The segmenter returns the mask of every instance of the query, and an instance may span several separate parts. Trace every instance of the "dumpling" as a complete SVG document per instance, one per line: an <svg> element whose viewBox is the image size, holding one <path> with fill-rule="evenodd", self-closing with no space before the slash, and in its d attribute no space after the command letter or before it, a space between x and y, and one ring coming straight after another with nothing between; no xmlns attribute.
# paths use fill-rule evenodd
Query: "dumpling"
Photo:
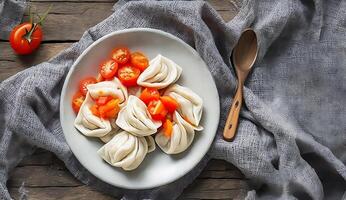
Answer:
<svg viewBox="0 0 346 200"><path fill-rule="evenodd" d="M148 68L144 70L142 74L138 77L137 84L141 86L154 88L161 89L166 87L176 82L179 78L182 72L182 68L171 60L159 54L154 59L150 61L149 66Z"/></svg>
<svg viewBox="0 0 346 200"><path fill-rule="evenodd" d="M117 134L123 131L115 124L115 120L113 121L111 121L112 130L104 136L99 138L101 139L100 140L105 143L107 143ZM151 136L145 136L146 142L147 140L148 148L148 153L149 153L155 150L156 148L155 142L153 137Z"/></svg>
<svg viewBox="0 0 346 200"><path fill-rule="evenodd" d="M78 113L74 123L75 127L83 134L90 137L102 137L109 133L112 129L112 128L111 124L109 120L103 119L92 114L90 108L94 103L88 92L86 98L81 106L80 110Z"/></svg>
<svg viewBox="0 0 346 200"><path fill-rule="evenodd" d="M172 132L170 137L165 136L162 129L155 137L155 140L157 144L165 153L170 154L177 154L182 152L186 150L191 144L194 138L195 132L195 128L181 117L179 113L175 110L173 117L173 127Z"/></svg>
<svg viewBox="0 0 346 200"><path fill-rule="evenodd" d="M101 96L112 96L118 98L120 101L120 106L124 105L128 97L128 93L126 87L116 78L115 78L111 81L103 81L95 84L91 84L87 86L88 91L91 97L95 99Z"/></svg>
<svg viewBox="0 0 346 200"><path fill-rule="evenodd" d="M122 108L118 114L118 119L117 117L116 123L120 128L134 135L139 137L151 135L157 132L157 129L162 125L161 121L153 121L150 115L147 110L147 107L138 97L130 95L126 106Z"/></svg>
<svg viewBox="0 0 346 200"><path fill-rule="evenodd" d="M123 131L115 124L115 120L114 119L110 121L112 128L112 130L104 136L100 137L100 140L105 143L109 142L115 135L121 131Z"/></svg>
<svg viewBox="0 0 346 200"><path fill-rule="evenodd" d="M148 153L149 153L153 152L156 148L156 145L153 137L151 136L145 136L146 142L147 140L148 148Z"/></svg>
<svg viewBox="0 0 346 200"><path fill-rule="evenodd" d="M112 123L107 119L103 119L92 114L90 108L95 102L91 99L95 99L101 96L112 96L120 99L121 106L125 104L128 97L127 90L117 78L115 78L111 81L107 81L101 82L95 84L91 84L87 86L88 92L85 100L81 106L80 110L78 113L74 124L77 129L83 134L90 137L106 137L107 133L109 137L114 133L110 133L112 130ZM106 139L106 141L110 138Z"/></svg>
<svg viewBox="0 0 346 200"><path fill-rule="evenodd" d="M186 87L181 86L177 84L175 84L167 88L167 89L164 94L169 96L173 98L178 102L179 106L177 110L182 117L186 120L187 120L198 129L204 129L201 127L199 127L199 123L201 119L203 110L203 100L195 93L190 89Z"/></svg>
<svg viewBox="0 0 346 200"><path fill-rule="evenodd" d="M124 131L117 134L107 143L98 150L99 156L111 165L116 167L120 167L123 169L128 171L136 169L141 163L144 159L148 151L148 145L147 140L143 137L137 137L125 131Z"/></svg>

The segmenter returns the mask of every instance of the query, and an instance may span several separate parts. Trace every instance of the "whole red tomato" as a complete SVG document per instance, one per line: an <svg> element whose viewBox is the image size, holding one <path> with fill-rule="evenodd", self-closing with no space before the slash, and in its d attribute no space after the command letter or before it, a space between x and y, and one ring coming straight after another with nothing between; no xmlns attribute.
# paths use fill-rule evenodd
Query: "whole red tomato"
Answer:
<svg viewBox="0 0 346 200"><path fill-rule="evenodd" d="M23 55L32 53L34 51L39 47L42 40L43 34L42 29L40 25L36 23L32 24L34 23L25 22L25 23L20 24L13 29L10 35L10 36L9 40L12 48L13 48L16 53Z"/></svg>

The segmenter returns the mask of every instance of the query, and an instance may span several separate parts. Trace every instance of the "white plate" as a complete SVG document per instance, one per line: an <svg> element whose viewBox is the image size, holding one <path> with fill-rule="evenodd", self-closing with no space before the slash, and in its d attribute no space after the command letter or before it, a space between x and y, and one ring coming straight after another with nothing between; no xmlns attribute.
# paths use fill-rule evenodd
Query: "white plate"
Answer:
<svg viewBox="0 0 346 200"><path fill-rule="evenodd" d="M159 30L143 28L135 28L114 32L101 38L88 47L75 62L68 74L63 87L61 95L60 110L60 117L61 123L66 140L72 151L81 164L94 175L100 179L112 185L123 188L134 189L147 189L167 184L176 180L186 174L195 167L207 152L213 140L216 133L219 119L219 99L217 89L210 73L206 65L195 50L178 38L172 35ZM156 151L147 155L141 165L133 171L127 172L119 168L113 167L105 162L98 156L97 151L103 144L97 139L84 136L75 129L73 124L75 115L71 107L71 99L78 86L78 82L84 77L89 76L96 76L99 63L108 57L113 48L122 45L128 46L132 52L138 50L146 54L150 59L154 58L158 53L171 59L183 68L182 76L177 83L190 88L194 91L203 99L204 107L201 124L205 129L200 132L196 132L195 138L191 146L183 153L176 155L167 155L157 147Z"/></svg>

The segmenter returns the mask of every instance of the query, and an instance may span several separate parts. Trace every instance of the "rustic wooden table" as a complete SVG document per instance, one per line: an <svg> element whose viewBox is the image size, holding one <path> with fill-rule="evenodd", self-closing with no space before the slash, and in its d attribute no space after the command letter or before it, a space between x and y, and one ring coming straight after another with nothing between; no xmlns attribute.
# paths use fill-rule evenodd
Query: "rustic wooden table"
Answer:
<svg viewBox="0 0 346 200"><path fill-rule="evenodd" d="M31 66L47 60L52 57L78 40L86 29L96 24L111 14L111 9L116 0L55 0L51 1L47 0L31 0L31 5L41 12L48 8L51 3L53 7L44 25L45 38L41 47L35 54L25 57L20 57L14 54L9 45L8 41L0 41L0 81L1 81L14 74ZM13 170L8 181L7 185L11 194L14 199L21 199L24 189L28 195L26 199L38 199L42 200L55 199L112 199L112 198L93 189L82 184L71 175L65 167L63 163L56 158L53 154L39 148L33 155L26 158ZM238 169L224 161L212 160L199 177L195 180L193 184L186 188L180 199L243 199L248 188L245 178ZM239 1L225 0L208 0L211 5L218 11L225 21L232 19L239 7Z"/></svg>

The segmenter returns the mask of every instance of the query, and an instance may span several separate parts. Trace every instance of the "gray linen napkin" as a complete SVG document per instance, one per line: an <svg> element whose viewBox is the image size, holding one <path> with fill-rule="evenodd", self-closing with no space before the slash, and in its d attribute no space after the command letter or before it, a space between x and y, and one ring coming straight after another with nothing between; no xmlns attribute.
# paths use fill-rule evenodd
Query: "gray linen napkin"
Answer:
<svg viewBox="0 0 346 200"><path fill-rule="evenodd" d="M0 195L5 198L10 198L5 185L9 173L23 157L33 152L36 147L43 148L55 153L66 165L70 172L82 182L114 196L121 196L125 199L176 199L183 190L201 171L210 158L224 159L238 167L252 183L253 190L248 192L247 199L346 199L346 122L346 40L346 19L345 15L346 1L329 0L297 1L244 0L242 7L236 17L226 24L211 6L201 1L134 1L128 2L122 1L115 6L114 14L99 24L85 32L81 40L52 59L22 72L2 82L0 88ZM158 188L137 191L115 188L98 180L82 167L74 157L66 143L59 123L59 97L65 76L70 67L83 50L99 38L113 31L133 27L148 27L162 30L174 34L196 49L207 64L216 82L221 102L221 111L228 110L236 85L236 79L229 58L232 50L242 30L247 27L253 27L259 36L259 57L244 87L245 106L243 108L238 131L235 141L231 143L223 141L221 135L227 112L222 112L217 136L208 154L194 170L175 182Z"/></svg>
<svg viewBox="0 0 346 200"><path fill-rule="evenodd" d="M26 4L26 0L0 0L0 39L7 40L9 36L9 34L13 27L20 23L22 19L25 10Z"/></svg>

